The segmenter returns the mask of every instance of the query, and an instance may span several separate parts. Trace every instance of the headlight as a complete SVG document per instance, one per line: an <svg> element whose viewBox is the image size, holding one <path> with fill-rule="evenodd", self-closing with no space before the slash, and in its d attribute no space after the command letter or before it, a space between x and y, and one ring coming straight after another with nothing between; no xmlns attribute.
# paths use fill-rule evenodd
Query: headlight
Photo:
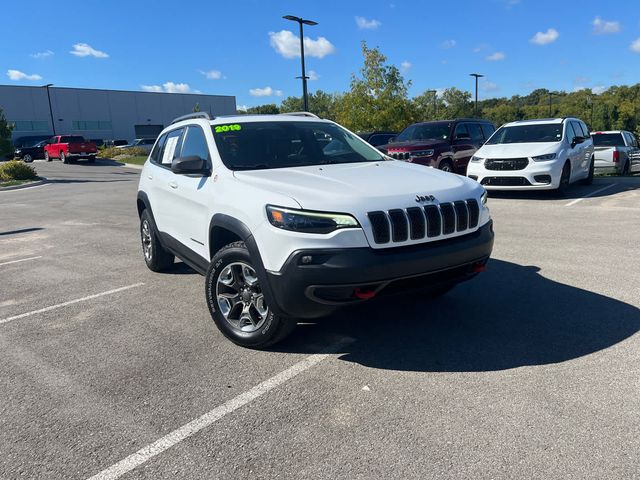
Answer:
<svg viewBox="0 0 640 480"><path fill-rule="evenodd" d="M323 212L317 212L285 208L268 205L266 208L269 221L273 226L286 230L298 232L324 234L329 233L342 228L358 228L359 224L355 218L350 215L346 214Z"/></svg>
<svg viewBox="0 0 640 480"><path fill-rule="evenodd" d="M429 150L416 151L410 152L410 157L426 157L433 156L434 152L434 149L427 149Z"/></svg>
<svg viewBox="0 0 640 480"><path fill-rule="evenodd" d="M552 154L548 154L537 156L532 157L532 160L537 161L545 161L554 160L556 157L556 153L550 153Z"/></svg>
<svg viewBox="0 0 640 480"><path fill-rule="evenodd" d="M472 156L470 160L470 161L475 163L480 162L484 160L484 158L476 156Z"/></svg>
<svg viewBox="0 0 640 480"><path fill-rule="evenodd" d="M488 194L486 190L484 190L481 196L481 201L482 205L486 205L487 204Z"/></svg>
<svg viewBox="0 0 640 480"><path fill-rule="evenodd" d="M21 153L21 149L16 149L15 152L16 154L20 154Z"/></svg>

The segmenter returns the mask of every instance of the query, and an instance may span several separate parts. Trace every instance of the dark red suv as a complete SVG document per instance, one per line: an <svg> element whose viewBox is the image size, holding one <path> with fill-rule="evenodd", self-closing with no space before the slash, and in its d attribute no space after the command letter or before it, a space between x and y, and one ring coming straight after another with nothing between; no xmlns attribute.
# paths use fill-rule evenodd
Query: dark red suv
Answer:
<svg viewBox="0 0 640 480"><path fill-rule="evenodd" d="M456 119L413 124L404 129L391 143L378 148L394 159L430 166L446 171L465 174L468 162L473 155L495 131L495 126L490 121L479 119Z"/></svg>

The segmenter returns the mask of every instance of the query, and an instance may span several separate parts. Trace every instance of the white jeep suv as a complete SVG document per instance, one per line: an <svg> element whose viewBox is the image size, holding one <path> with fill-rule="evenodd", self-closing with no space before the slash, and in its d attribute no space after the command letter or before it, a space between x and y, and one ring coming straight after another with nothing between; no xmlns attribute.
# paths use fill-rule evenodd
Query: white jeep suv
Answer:
<svg viewBox="0 0 640 480"><path fill-rule="evenodd" d="M492 250L494 236L484 188L470 179L390 159L343 127L309 114L238 116L210 119L204 112L180 117L161 133L141 173L137 202L144 259L151 271L168 269L177 257L206 277L206 300L216 326L232 341L246 347L263 348L283 338L296 325L296 320L321 317L344 305L365 301L382 294L418 288L426 296L436 296L483 270Z"/></svg>
<svg viewBox="0 0 640 480"><path fill-rule="evenodd" d="M467 175L477 181L488 190L526 190L530 189L555 190L559 193L564 193L569 184L580 180L588 185L592 182L594 171L594 147L588 128L581 120L574 118L557 118L553 119L525 120L508 123L500 127L472 157L467 169Z"/></svg>

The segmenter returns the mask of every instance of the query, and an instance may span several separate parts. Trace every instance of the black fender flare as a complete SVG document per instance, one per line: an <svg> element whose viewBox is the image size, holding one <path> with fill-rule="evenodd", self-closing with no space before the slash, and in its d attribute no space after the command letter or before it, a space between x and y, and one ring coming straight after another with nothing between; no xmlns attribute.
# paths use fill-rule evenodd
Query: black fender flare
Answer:
<svg viewBox="0 0 640 480"><path fill-rule="evenodd" d="M209 227L209 238L211 238L211 233L214 227L218 227L223 228L237 235L245 244L253 260L257 275L268 305L277 314L281 316L286 316L284 312L277 302L269 281L269 277L264 266L261 255L254 237L248 226L236 218L228 215L218 213L213 215ZM211 261L216 253L211 252Z"/></svg>

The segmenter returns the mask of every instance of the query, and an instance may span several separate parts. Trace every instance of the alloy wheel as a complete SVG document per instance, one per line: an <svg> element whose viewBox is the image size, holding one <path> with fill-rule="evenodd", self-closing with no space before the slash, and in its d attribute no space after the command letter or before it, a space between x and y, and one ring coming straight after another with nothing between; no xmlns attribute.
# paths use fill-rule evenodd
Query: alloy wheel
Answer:
<svg viewBox="0 0 640 480"><path fill-rule="evenodd" d="M142 244L144 256L146 261L149 262L152 260L153 250L152 244L151 229L148 221L144 220L142 224L141 235Z"/></svg>
<svg viewBox="0 0 640 480"><path fill-rule="evenodd" d="M268 316L269 310L259 284L256 272L251 266L243 262L234 262L223 268L219 273L216 284L216 299L220 313L233 328L247 333L254 332L262 327Z"/></svg>

